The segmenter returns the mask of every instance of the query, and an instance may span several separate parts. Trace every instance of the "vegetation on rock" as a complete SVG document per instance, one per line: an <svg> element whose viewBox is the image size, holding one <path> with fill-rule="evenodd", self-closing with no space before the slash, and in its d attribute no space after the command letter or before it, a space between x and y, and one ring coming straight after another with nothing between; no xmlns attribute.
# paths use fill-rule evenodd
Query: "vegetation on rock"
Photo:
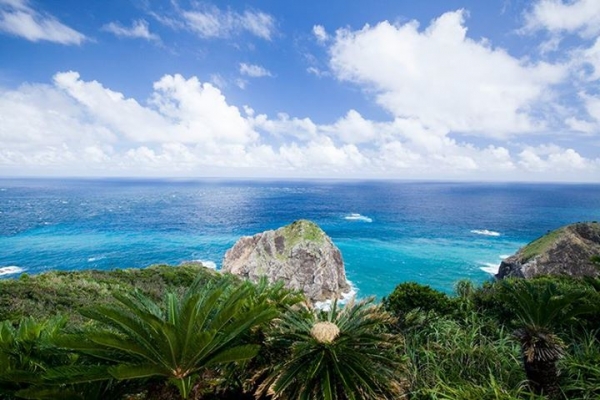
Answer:
<svg viewBox="0 0 600 400"><path fill-rule="evenodd" d="M600 277L600 271L594 262L595 258L600 255L600 222L582 222L573 224L551 231L520 249L516 254L503 260L499 267L497 277L501 279L507 277L521 277L530 278L535 276L552 275L587 276Z"/></svg>

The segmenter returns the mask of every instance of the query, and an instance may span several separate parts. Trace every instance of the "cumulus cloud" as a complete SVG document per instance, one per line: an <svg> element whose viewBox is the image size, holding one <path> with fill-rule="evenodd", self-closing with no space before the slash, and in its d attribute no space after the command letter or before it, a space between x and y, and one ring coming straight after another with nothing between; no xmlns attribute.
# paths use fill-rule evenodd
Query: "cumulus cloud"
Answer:
<svg viewBox="0 0 600 400"><path fill-rule="evenodd" d="M399 26L384 22L355 31L344 29L338 30L330 51L330 65L338 79L355 83L375 94L377 103L397 117L414 118L429 126L443 126L448 130L476 135L503 138L514 134L538 131L544 128L544 122L534 117L536 102L551 94L551 86L561 81L566 76L566 67L544 63L533 63L515 58L502 49L492 47L485 41L475 41L467 37L467 29L464 24L466 13L462 10L444 14L433 22L424 30L420 30L416 20Z"/></svg>
<svg viewBox="0 0 600 400"><path fill-rule="evenodd" d="M87 39L85 35L65 25L53 16L49 14L35 10L27 0L0 0L0 31L16 36L21 37L32 42L47 41L67 45L78 45Z"/></svg>
<svg viewBox="0 0 600 400"><path fill-rule="evenodd" d="M261 66L253 64L240 63L239 72L243 75L254 78L264 77L268 77L272 76L271 72L265 68Z"/></svg>
<svg viewBox="0 0 600 400"><path fill-rule="evenodd" d="M576 33L584 37L591 37L600 33L600 3L596 0L577 0L573 1L553 0L539 0L534 5L530 11L526 13L524 31L530 31L545 30L553 34L564 33Z"/></svg>
<svg viewBox="0 0 600 400"><path fill-rule="evenodd" d="M236 107L228 105L219 89L208 83L202 83L196 78L185 79L180 75L166 75L154 84L154 92L147 105L143 105L134 99L124 97L121 93L110 90L96 81L83 81L75 71L56 74L54 78L54 88L62 91L74 99L89 119L130 141L139 142L163 142L168 141L193 142L246 143L253 140L255 134Z"/></svg>
<svg viewBox="0 0 600 400"><path fill-rule="evenodd" d="M275 31L275 19L269 14L259 11L247 10L241 13L230 9L222 10L215 6L205 6L199 9L181 11L181 15L187 27L203 38L226 38L246 32L263 39L270 41Z"/></svg>
<svg viewBox="0 0 600 400"><path fill-rule="evenodd" d="M5 174L42 174L205 176L244 176L361 177L485 179L551 179L559 174L566 179L593 179L600 171L600 160L586 158L573 148L552 145L522 146L477 145L451 137L444 126L424 126L418 118L396 117L389 121L372 121L353 109L330 124L318 124L306 117L300 118L281 113L272 118L245 105L242 111L229 103L221 91L211 84L179 75L166 75L154 83L152 95L143 103L93 80L85 80L75 71L55 74L52 84L25 84L14 90L0 90L0 143L0 171Z"/></svg>
<svg viewBox="0 0 600 400"><path fill-rule="evenodd" d="M103 26L102 29L115 35L120 37L133 38L139 38L151 41L159 41L160 39L158 35L151 33L149 27L149 23L142 19L133 22L131 27L127 27L122 25L118 22L111 22Z"/></svg>
<svg viewBox="0 0 600 400"><path fill-rule="evenodd" d="M569 148L565 149L555 145L544 145L536 147L526 147L519 155L519 163L526 171L541 172L549 172L580 171L598 168L599 160L590 160L586 159L573 149Z"/></svg>

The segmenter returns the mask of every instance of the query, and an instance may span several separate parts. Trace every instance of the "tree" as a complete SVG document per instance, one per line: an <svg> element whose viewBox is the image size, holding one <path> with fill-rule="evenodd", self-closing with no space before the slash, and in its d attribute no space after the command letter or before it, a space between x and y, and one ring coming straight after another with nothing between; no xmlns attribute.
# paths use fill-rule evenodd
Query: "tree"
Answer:
<svg viewBox="0 0 600 400"><path fill-rule="evenodd" d="M173 294L167 294L164 308L137 292L131 295L116 295L117 304L100 306L81 312L86 316L104 325L107 329L89 331L83 336L72 336L62 339L62 345L67 348L83 352L98 358L111 361L115 364L108 368L108 372L117 379L124 380L155 378L166 380L177 388L182 398L187 399L198 378L210 368L230 363L248 360L258 353L259 345L243 343L241 339L253 327L271 320L278 314L272 306L263 301L249 304L247 299L252 287L248 284L234 284L227 281L217 285L200 287L197 281L181 298Z"/></svg>
<svg viewBox="0 0 600 400"><path fill-rule="evenodd" d="M286 358L275 366L270 376L262 385L258 395L272 394L274 399L304 399L308 400L359 399L380 399L397 398L402 390L397 375L402 366L399 348L399 337L386 333L386 325L392 322L392 317L379 306L373 305L372 299L340 308L335 302L330 311L314 311L303 308L290 309L283 317L270 336L271 345L288 352Z"/></svg>
<svg viewBox="0 0 600 400"><path fill-rule="evenodd" d="M530 389L537 394L543 394L552 399L557 399L563 397L559 386L556 362L564 355L565 346L562 340L553 332L553 328L570 320L578 315L593 311L591 307L579 301L587 294L583 291L563 293L558 296L555 284L549 283L542 287L526 280L504 281L503 286L505 290L506 301L514 305L514 312L519 322L520 326L514 333L515 338L519 341L525 370L529 383Z"/></svg>

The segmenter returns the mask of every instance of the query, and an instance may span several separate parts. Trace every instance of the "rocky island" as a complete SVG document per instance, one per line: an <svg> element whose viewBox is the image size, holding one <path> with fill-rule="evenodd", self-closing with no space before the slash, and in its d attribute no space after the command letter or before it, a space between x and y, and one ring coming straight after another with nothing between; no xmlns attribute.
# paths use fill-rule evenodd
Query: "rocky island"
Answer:
<svg viewBox="0 0 600 400"><path fill-rule="evenodd" d="M594 261L600 254L600 222L583 222L565 226L550 232L528 244L513 255L502 261L496 278L501 279L507 277L519 277L530 278L541 275L555 275L586 276L598 277L600 273L600 268Z"/></svg>
<svg viewBox="0 0 600 400"><path fill-rule="evenodd" d="M339 249L334 245L332 241L318 225L308 220L298 220L287 226L240 238L232 248L226 252L222 265L222 270L255 282L264 276L270 282L283 281L286 287L291 289L302 290L310 301L315 302L342 298L343 294L350 291L350 286L346 279L343 260Z"/></svg>

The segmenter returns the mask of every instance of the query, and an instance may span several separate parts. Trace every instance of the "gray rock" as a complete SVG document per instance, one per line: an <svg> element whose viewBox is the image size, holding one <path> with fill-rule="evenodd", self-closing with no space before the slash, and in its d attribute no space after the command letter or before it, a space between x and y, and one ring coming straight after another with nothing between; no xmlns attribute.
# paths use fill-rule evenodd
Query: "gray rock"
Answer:
<svg viewBox="0 0 600 400"><path fill-rule="evenodd" d="M265 275L269 282L283 281L286 287L303 291L312 302L341 298L343 293L349 292L350 286L347 282L341 253L331 240L315 223L305 220L298 220L287 226L239 239L233 247L226 252L222 265L222 270L255 282Z"/></svg>
<svg viewBox="0 0 600 400"><path fill-rule="evenodd" d="M600 223L594 222L588 222L569 225L550 232L522 248L514 255L502 261L496 278L514 277L529 278L541 275L600 276L600 266L592 261L593 257L600 255Z"/></svg>

